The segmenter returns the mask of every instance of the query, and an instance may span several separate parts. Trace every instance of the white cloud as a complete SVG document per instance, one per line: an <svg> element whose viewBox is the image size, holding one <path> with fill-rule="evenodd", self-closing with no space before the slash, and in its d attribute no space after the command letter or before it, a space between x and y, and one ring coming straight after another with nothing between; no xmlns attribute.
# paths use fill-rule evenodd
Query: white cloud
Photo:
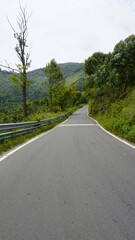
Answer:
<svg viewBox="0 0 135 240"><path fill-rule="evenodd" d="M22 5L27 7L28 12L33 12L28 24L29 32L28 44L31 48L32 68L44 67L51 58L56 58L56 61L61 62L75 61L82 62L92 54L97 51L107 52L112 51L116 43L134 33L135 31L135 5L134 1L120 0L49 0L40 0L36 1L30 0L23 0ZM1 52L0 63L6 60L13 64L17 61L14 49L15 45L15 39L6 19L7 14L12 23L16 26L16 19L19 9L19 0L1 0L0 21L1 28L0 51Z"/></svg>

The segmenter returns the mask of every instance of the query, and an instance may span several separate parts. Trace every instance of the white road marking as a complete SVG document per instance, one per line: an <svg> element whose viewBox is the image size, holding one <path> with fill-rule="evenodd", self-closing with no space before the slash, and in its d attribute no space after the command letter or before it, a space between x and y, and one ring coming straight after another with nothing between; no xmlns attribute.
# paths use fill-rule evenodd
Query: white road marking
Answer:
<svg viewBox="0 0 135 240"><path fill-rule="evenodd" d="M60 124L59 127L69 127L82 126L98 126L98 124Z"/></svg>

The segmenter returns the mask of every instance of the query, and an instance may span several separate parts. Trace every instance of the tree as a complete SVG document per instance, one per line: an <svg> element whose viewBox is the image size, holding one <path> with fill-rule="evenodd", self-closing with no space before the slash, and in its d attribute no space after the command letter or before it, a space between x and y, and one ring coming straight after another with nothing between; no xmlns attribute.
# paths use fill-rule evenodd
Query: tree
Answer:
<svg viewBox="0 0 135 240"><path fill-rule="evenodd" d="M85 59L84 68L85 73L89 75L89 76L95 73L95 72L99 66L103 64L106 58L106 54L105 54L101 52L97 52L95 53L90 57L86 60Z"/></svg>
<svg viewBox="0 0 135 240"><path fill-rule="evenodd" d="M30 54L27 52L26 54L26 48L28 47L27 43L28 33L28 29L27 24L28 26L28 21L30 17L27 12L25 7L24 9L20 4L20 10L19 15L17 18L18 30L15 30L13 26L11 24L9 20L8 21L14 33L14 37L17 41L17 43L15 49L17 56L19 60L19 64L17 64L18 71L19 73L19 77L18 75L14 75L13 80L14 80L18 81L22 89L22 94L23 112L23 117L25 118L27 115L27 102L26 104L27 96L27 87L29 82L27 78L27 71L30 66L31 62L29 59L30 58Z"/></svg>
<svg viewBox="0 0 135 240"><path fill-rule="evenodd" d="M49 86L48 85L49 90L49 94L50 106L50 111L52 111L53 99L53 91L56 86L56 84L63 80L64 75L61 69L58 65L56 61L54 60L56 59L52 59L50 62L50 63L47 64L45 68L43 68L43 70L47 75Z"/></svg>
<svg viewBox="0 0 135 240"><path fill-rule="evenodd" d="M130 86L133 86L135 83L135 43L135 35L131 35L124 40L119 42L114 48L113 54L112 55L113 57L111 62L112 66L116 73L116 76L117 84L120 89L123 93L124 94L126 93L126 89Z"/></svg>
<svg viewBox="0 0 135 240"><path fill-rule="evenodd" d="M64 109L65 105L65 103L63 99L64 99L65 92L66 90L65 81L61 81L56 84L55 85L53 88L53 102L52 100L53 104L53 107L55 107L55 111L59 111Z"/></svg>

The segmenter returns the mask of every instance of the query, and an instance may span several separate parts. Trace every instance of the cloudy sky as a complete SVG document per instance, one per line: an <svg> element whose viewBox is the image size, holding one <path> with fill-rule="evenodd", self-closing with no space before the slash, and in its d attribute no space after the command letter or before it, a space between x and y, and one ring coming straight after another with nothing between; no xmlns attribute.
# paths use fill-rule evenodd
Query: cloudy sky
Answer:
<svg viewBox="0 0 135 240"><path fill-rule="evenodd" d="M34 0L21 0L22 6L26 6L28 12L31 16L28 23L28 30L29 34L28 39L28 43L31 59L32 61L30 70L43 67L54 57L58 63L69 62L83 62L95 52L100 51L105 53L112 52L114 47L120 40L124 39L130 35L135 33L135 0ZM0 64L4 64L9 63L11 67L15 67L15 63L19 63L14 49L16 45L16 40L14 39L13 32L7 20L6 15L16 30L18 29L17 22L17 18L19 11L19 0L0 0Z"/></svg>

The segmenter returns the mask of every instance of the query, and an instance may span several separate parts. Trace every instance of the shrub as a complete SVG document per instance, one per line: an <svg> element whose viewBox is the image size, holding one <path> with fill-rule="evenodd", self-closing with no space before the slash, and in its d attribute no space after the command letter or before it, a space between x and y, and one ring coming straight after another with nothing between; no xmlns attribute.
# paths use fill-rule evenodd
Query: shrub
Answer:
<svg viewBox="0 0 135 240"><path fill-rule="evenodd" d="M135 143L135 125L134 125L130 128L132 129L128 132L127 137L128 140Z"/></svg>

